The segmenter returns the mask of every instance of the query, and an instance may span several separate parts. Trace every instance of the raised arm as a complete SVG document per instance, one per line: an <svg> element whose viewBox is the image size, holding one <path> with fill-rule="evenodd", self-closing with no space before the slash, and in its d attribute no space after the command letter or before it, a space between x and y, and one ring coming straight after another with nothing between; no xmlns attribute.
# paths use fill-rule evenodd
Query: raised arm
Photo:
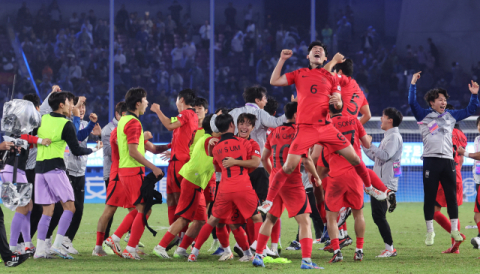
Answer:
<svg viewBox="0 0 480 274"><path fill-rule="evenodd" d="M473 79L469 85L469 89L471 93L471 97L468 105L466 108L459 110L449 110L450 114L455 118L457 122L467 118L475 114L477 107L479 103L478 98L479 85L475 82L474 83Z"/></svg>
<svg viewBox="0 0 480 274"><path fill-rule="evenodd" d="M327 63L323 68L329 72L333 74L334 74L332 71L335 65L339 63L343 63L346 59L345 58L342 54L338 53L336 53L330 62Z"/></svg>
<svg viewBox="0 0 480 274"><path fill-rule="evenodd" d="M264 110L263 109L259 109L257 113L257 116L260 123L258 123L259 126L262 125L268 128L275 128L282 125L282 124L286 122L287 119L286 119L285 115L279 116L281 117L276 117L271 115Z"/></svg>
<svg viewBox="0 0 480 274"><path fill-rule="evenodd" d="M182 125L180 121L175 119L175 121L169 118L163 114L163 113L160 109L160 105L159 105L155 103L153 105L152 103L151 110L152 112L156 113L161 122L167 129L167 130L172 131L177 128L178 128Z"/></svg>
<svg viewBox="0 0 480 274"><path fill-rule="evenodd" d="M286 60L287 60L291 57L293 53L292 50L285 49L283 50L282 50L280 58L271 76L270 83L271 85L276 86L286 86L288 85L288 81L285 74L281 76L281 72L284 64Z"/></svg>
<svg viewBox="0 0 480 274"><path fill-rule="evenodd" d="M416 83L419 78L420 80L420 73L422 72L418 72L414 74L412 78L411 83L409 90L408 102L411 108L413 114L417 121L419 121L423 120L427 114L431 112L427 109L422 108L419 104L416 99Z"/></svg>

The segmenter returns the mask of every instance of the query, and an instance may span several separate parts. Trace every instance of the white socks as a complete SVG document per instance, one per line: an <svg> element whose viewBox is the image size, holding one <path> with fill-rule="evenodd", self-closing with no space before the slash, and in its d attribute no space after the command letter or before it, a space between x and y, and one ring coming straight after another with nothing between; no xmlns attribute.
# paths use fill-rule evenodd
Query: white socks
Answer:
<svg viewBox="0 0 480 274"><path fill-rule="evenodd" d="M232 253L230 246L224 247L222 245L222 247L224 250L224 252L231 253Z"/></svg>
<svg viewBox="0 0 480 274"><path fill-rule="evenodd" d="M278 243L272 243L271 246L272 251L274 251L278 249Z"/></svg>
<svg viewBox="0 0 480 274"><path fill-rule="evenodd" d="M43 240L37 239L37 250L39 250L41 252L45 252L46 250L46 245L45 240Z"/></svg>
<svg viewBox="0 0 480 274"><path fill-rule="evenodd" d="M451 231L458 231L458 219L451 219Z"/></svg>
<svg viewBox="0 0 480 274"><path fill-rule="evenodd" d="M251 253L251 249L248 249L242 252L244 252L244 256L247 255L245 256L250 256L254 255Z"/></svg>
<svg viewBox="0 0 480 274"><path fill-rule="evenodd" d="M120 240L120 239L117 235L113 234L111 237L115 242L119 242Z"/></svg>
<svg viewBox="0 0 480 274"><path fill-rule="evenodd" d="M256 250L257 246L257 240L255 240L250 247L255 250Z"/></svg>
<svg viewBox="0 0 480 274"><path fill-rule="evenodd" d="M433 224L433 220L428 220L426 221L427 233L432 232L434 232Z"/></svg>
<svg viewBox="0 0 480 274"><path fill-rule="evenodd" d="M61 247L64 239L64 236L57 234L55 238L55 240L53 246L57 248Z"/></svg>
<svg viewBox="0 0 480 274"><path fill-rule="evenodd" d="M388 251L393 252L394 251L393 244L391 245L389 245L385 243L385 249Z"/></svg>
<svg viewBox="0 0 480 274"><path fill-rule="evenodd" d="M372 186L368 186L370 187L365 187L366 190L370 191L372 188Z"/></svg>
<svg viewBox="0 0 480 274"><path fill-rule="evenodd" d="M126 250L131 253L135 253L136 252L136 248L128 246L127 245Z"/></svg>
<svg viewBox="0 0 480 274"><path fill-rule="evenodd" d="M199 250L198 249L194 247L191 252L193 254L196 256L200 255L199 254Z"/></svg>

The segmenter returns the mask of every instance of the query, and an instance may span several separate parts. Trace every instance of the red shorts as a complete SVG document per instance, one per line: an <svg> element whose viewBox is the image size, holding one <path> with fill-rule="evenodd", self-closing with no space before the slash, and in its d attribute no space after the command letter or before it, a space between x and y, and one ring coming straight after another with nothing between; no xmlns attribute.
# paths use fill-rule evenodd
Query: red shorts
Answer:
<svg viewBox="0 0 480 274"><path fill-rule="evenodd" d="M438 206L443 207L447 207L447 205L445 197L444 190L441 184L442 183L439 183L439 187L437 191L436 201L437 205ZM456 187L457 198L457 202L458 206L462 205L463 203L463 183L461 182L457 182Z"/></svg>
<svg viewBox="0 0 480 274"><path fill-rule="evenodd" d="M327 188L325 190L325 209L332 212L337 212L343 207L350 207L353 209L358 210L363 208L364 201L363 200L363 182L356 172L354 168L351 168L341 176L335 177L329 177L328 182Z"/></svg>
<svg viewBox="0 0 480 274"><path fill-rule="evenodd" d="M289 150L289 154L302 155L306 155L309 149L316 144L319 144L328 148L332 152L340 150L349 146L350 144L346 139L332 124L324 125L317 125L299 124L293 141Z"/></svg>
<svg viewBox="0 0 480 274"><path fill-rule="evenodd" d="M289 218L291 218L304 213L312 213L311 209L303 184L300 179L299 183L294 183L290 182L286 183L280 190L278 194L273 201L273 205L269 212L272 215L278 218L280 218L285 208L287 209Z"/></svg>
<svg viewBox="0 0 480 274"><path fill-rule="evenodd" d="M212 215L217 218L222 219L231 219L233 211L236 209L245 220L257 214L258 198L254 190L253 189L249 189L240 193L238 192L225 193L219 192L216 197L212 211Z"/></svg>
<svg viewBox="0 0 480 274"><path fill-rule="evenodd" d="M229 213L227 218L222 219L218 222L221 224L239 224L241 225L246 223L246 221L245 219L236 206L234 205Z"/></svg>
<svg viewBox="0 0 480 274"><path fill-rule="evenodd" d="M135 205L139 203L144 203L143 198L141 198L141 187L143 183L144 179L144 174L138 174L140 175L128 176L119 176L120 181L122 184L124 188L125 192L125 204L131 204Z"/></svg>
<svg viewBox="0 0 480 274"><path fill-rule="evenodd" d="M175 215L186 219L190 221L196 220L201 221L206 221L207 219L206 205L204 196L202 188L192 183L185 179L183 179L181 185L181 190L178 204L177 205Z"/></svg>
<svg viewBox="0 0 480 274"><path fill-rule="evenodd" d="M107 188L106 197L106 204L111 206L127 208L133 208L135 207L130 201L127 197L123 184L120 180L118 174L114 178L109 180L109 183Z"/></svg>
<svg viewBox="0 0 480 274"><path fill-rule="evenodd" d="M186 162L176 160L174 161L170 161L167 171L167 194L176 193L180 193L181 183L183 179L183 177L178 173Z"/></svg>
<svg viewBox="0 0 480 274"><path fill-rule="evenodd" d="M206 204L213 202L215 200L215 196L216 184L215 176L212 176L212 177L208 184L204 190L204 195Z"/></svg>

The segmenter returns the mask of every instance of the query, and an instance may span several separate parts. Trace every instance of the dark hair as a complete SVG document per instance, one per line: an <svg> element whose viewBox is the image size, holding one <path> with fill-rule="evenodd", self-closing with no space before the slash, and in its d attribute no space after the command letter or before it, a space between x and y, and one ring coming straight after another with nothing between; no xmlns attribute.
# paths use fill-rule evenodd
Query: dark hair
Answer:
<svg viewBox="0 0 480 274"><path fill-rule="evenodd" d="M205 117L202 123L202 127L204 130L206 134L210 134L210 136L213 132L210 125L211 119L213 115L214 114L210 114L206 116Z"/></svg>
<svg viewBox="0 0 480 274"><path fill-rule="evenodd" d="M477 116L476 124L478 128L478 124L480 123L480 116L478 118Z"/></svg>
<svg viewBox="0 0 480 274"><path fill-rule="evenodd" d="M79 97L74 97L73 103L74 103L75 106L78 102L79 98ZM86 101L83 101L83 105L86 106Z"/></svg>
<svg viewBox="0 0 480 274"><path fill-rule="evenodd" d="M229 114L220 114L222 115L218 115L215 120L215 125L221 134L225 132L229 129L230 125L230 124L234 122L233 117Z"/></svg>
<svg viewBox="0 0 480 274"><path fill-rule="evenodd" d="M24 95L23 100L29 101L32 102L35 107L39 107L40 105L40 99L37 94L33 93L28 94Z"/></svg>
<svg viewBox="0 0 480 274"><path fill-rule="evenodd" d="M336 109L334 104L329 104L329 109L332 114L338 114L342 112L343 110L344 105L342 102L342 107L340 109Z"/></svg>
<svg viewBox="0 0 480 274"><path fill-rule="evenodd" d="M254 85L254 86L246 88L243 94L244 101L247 103L255 103L255 99L257 99L262 100L264 96L267 96L267 89L259 85Z"/></svg>
<svg viewBox="0 0 480 274"><path fill-rule="evenodd" d="M264 108L264 110L268 113L273 116L276 112L278 107L278 103L276 99L274 97L270 96L268 96L267 99L267 103Z"/></svg>
<svg viewBox="0 0 480 274"><path fill-rule="evenodd" d="M218 112L222 111L222 114L228 114L229 110L225 107L220 107L222 108L218 108L215 112L215 114L218 114Z"/></svg>
<svg viewBox="0 0 480 274"><path fill-rule="evenodd" d="M255 127L255 123L257 119L257 118L254 114L248 113L243 113L239 115L237 119L237 125L243 122L247 121L253 126L251 127Z"/></svg>
<svg viewBox="0 0 480 274"><path fill-rule="evenodd" d="M325 53L325 57L329 56L328 55L327 47L322 42L318 41L315 41L311 42L308 48L308 53L310 53L310 51L314 48L312 47L319 46L323 48Z"/></svg>
<svg viewBox="0 0 480 274"><path fill-rule="evenodd" d="M122 115L122 113L127 111L127 109L126 105L124 101L120 101L122 102L117 103L115 107L115 112L119 114L120 115Z"/></svg>
<svg viewBox="0 0 480 274"><path fill-rule="evenodd" d="M65 103L68 98L67 92L54 92L49 96L48 101L49 106L52 108L52 111L57 111L59 108L60 103L66 104Z"/></svg>
<svg viewBox="0 0 480 274"><path fill-rule="evenodd" d="M446 109L451 110L455 110L455 107L453 105L449 104L447 104L446 107Z"/></svg>
<svg viewBox="0 0 480 274"><path fill-rule="evenodd" d="M428 106L431 107L430 102L435 101L435 99L439 98L439 94L443 94L447 100L449 97L449 96L446 90L441 88L435 88L430 90L425 94L424 99L427 103Z"/></svg>
<svg viewBox="0 0 480 274"><path fill-rule="evenodd" d="M136 105L138 102L142 102L143 98L147 97L147 93L143 88L139 87L135 87L137 88L130 88L127 92L125 96L125 103L128 111L135 111L136 109Z"/></svg>
<svg viewBox="0 0 480 274"><path fill-rule="evenodd" d="M196 96L194 91L190 89L184 89L178 93L178 99L179 99L183 98L186 105L193 106L195 103Z"/></svg>
<svg viewBox="0 0 480 274"><path fill-rule="evenodd" d="M334 66L334 68L337 72L340 70L342 70L342 74L347 75L345 76L351 77L353 74L353 67L354 69L353 60L351 59L346 59L343 63L339 63Z"/></svg>
<svg viewBox="0 0 480 274"><path fill-rule="evenodd" d="M67 91L65 92L67 95L67 99L70 101L75 100L75 96L76 97L73 93Z"/></svg>
<svg viewBox="0 0 480 274"><path fill-rule="evenodd" d="M289 119L293 119L295 113L297 113L297 109L298 103L296 102L289 102L284 106L284 110L286 118Z"/></svg>
<svg viewBox="0 0 480 274"><path fill-rule="evenodd" d="M390 107L383 110L383 114L387 116L388 118L393 120L393 127L398 127L401 123L403 119L403 116L401 112L395 108L391 107Z"/></svg>
<svg viewBox="0 0 480 274"><path fill-rule="evenodd" d="M208 101L204 98L200 97L196 97L195 99L194 106L202 106L206 109L208 109Z"/></svg>

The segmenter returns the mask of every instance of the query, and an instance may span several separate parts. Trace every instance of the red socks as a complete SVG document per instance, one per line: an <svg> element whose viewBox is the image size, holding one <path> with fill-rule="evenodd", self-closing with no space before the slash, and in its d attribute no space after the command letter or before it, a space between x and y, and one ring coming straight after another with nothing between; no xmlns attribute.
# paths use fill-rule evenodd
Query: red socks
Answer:
<svg viewBox="0 0 480 274"><path fill-rule="evenodd" d="M281 227L281 219L278 219L275 225L273 226L271 234L271 243L278 243L279 239L280 239ZM258 247L258 238L257 240L257 249ZM259 232L259 238L261 234Z"/></svg>
<svg viewBox="0 0 480 274"><path fill-rule="evenodd" d="M449 233L451 232L451 224L449 219L439 211L435 211L437 212L434 212L434 220L444 229Z"/></svg>
<svg viewBox="0 0 480 274"><path fill-rule="evenodd" d="M126 215L122 222L115 232L114 234L120 238L126 233L130 230L138 212L136 209L134 209Z"/></svg>
<svg viewBox="0 0 480 274"><path fill-rule="evenodd" d="M168 213L169 225L171 225L175 222L176 218L175 217L176 205L174 206L168 206Z"/></svg>
<svg viewBox="0 0 480 274"><path fill-rule="evenodd" d="M227 230L228 225L221 228L220 229L217 225L216 231L217 235L217 239L218 239L222 247L226 247L230 245L229 240L229 234Z"/></svg>
<svg viewBox="0 0 480 274"><path fill-rule="evenodd" d="M254 235L253 237L254 241L258 239L259 232L261 227L263 223L262 222L258 222L253 224L254 226Z"/></svg>
<svg viewBox="0 0 480 274"><path fill-rule="evenodd" d="M172 242L175 237L175 235L174 235L168 231L167 231L165 235L163 237L159 243L160 246L164 248L167 248L170 243Z"/></svg>
<svg viewBox="0 0 480 274"><path fill-rule="evenodd" d="M195 248L198 248L196 249L200 250L202 246L209 237L211 232L213 229L213 227L208 223L206 223L202 228L199 234L196 239Z"/></svg>
<svg viewBox="0 0 480 274"><path fill-rule="evenodd" d="M287 179L289 175L284 172L282 168L280 171L275 174L273 178L270 182L270 184L266 200L273 202L279 191L284 184Z"/></svg>
<svg viewBox="0 0 480 274"><path fill-rule="evenodd" d="M138 244L143 233L145 228L144 213L143 213L138 212L136 216L134 221L133 222L131 230L130 238L128 242L128 246L135 248Z"/></svg>
<svg viewBox="0 0 480 274"><path fill-rule="evenodd" d="M186 249L188 249L188 247L192 244L195 239L185 234L179 247Z"/></svg>
<svg viewBox="0 0 480 274"><path fill-rule="evenodd" d="M332 238L331 243L332 247L334 251L339 250L340 248L339 243L339 239L337 238L333 239Z"/></svg>
<svg viewBox="0 0 480 274"><path fill-rule="evenodd" d="M233 230L232 229L233 236L234 234L235 239L242 250L247 250L250 246L248 242L246 234L242 227L238 227L237 229Z"/></svg>
<svg viewBox="0 0 480 274"><path fill-rule="evenodd" d="M366 188L372 186L371 179L369 175L369 170L362 161L358 165L354 166L355 170L362 180Z"/></svg>
<svg viewBox="0 0 480 274"><path fill-rule="evenodd" d="M477 223L478 232L479 232L478 236L480 237L480 222Z"/></svg>
<svg viewBox="0 0 480 274"><path fill-rule="evenodd" d="M313 243L312 238L304 238L300 239L300 241L302 254L302 258L311 258L312 249L312 245ZM338 240L337 238L337 242L338 244Z"/></svg>
<svg viewBox="0 0 480 274"><path fill-rule="evenodd" d="M373 170L369 169L367 169L370 177L372 186L379 190L379 191L383 192L387 191L387 187L385 185Z"/></svg>
<svg viewBox="0 0 480 274"><path fill-rule="evenodd" d="M102 246L105 235L105 233L103 232L99 232L97 231L96 245L98 246Z"/></svg>
<svg viewBox="0 0 480 274"><path fill-rule="evenodd" d="M269 239L269 236L264 235L260 233L259 233L257 241L257 245L256 252L258 254L263 254L264 249L265 249Z"/></svg>
<svg viewBox="0 0 480 274"><path fill-rule="evenodd" d="M364 242L364 238L361 238L357 237L356 240L356 248L359 249L363 249Z"/></svg>
<svg viewBox="0 0 480 274"><path fill-rule="evenodd" d="M248 220L247 218L246 229L247 239L250 245L257 239L254 237L255 233L255 228L253 222L251 218L249 218Z"/></svg>

